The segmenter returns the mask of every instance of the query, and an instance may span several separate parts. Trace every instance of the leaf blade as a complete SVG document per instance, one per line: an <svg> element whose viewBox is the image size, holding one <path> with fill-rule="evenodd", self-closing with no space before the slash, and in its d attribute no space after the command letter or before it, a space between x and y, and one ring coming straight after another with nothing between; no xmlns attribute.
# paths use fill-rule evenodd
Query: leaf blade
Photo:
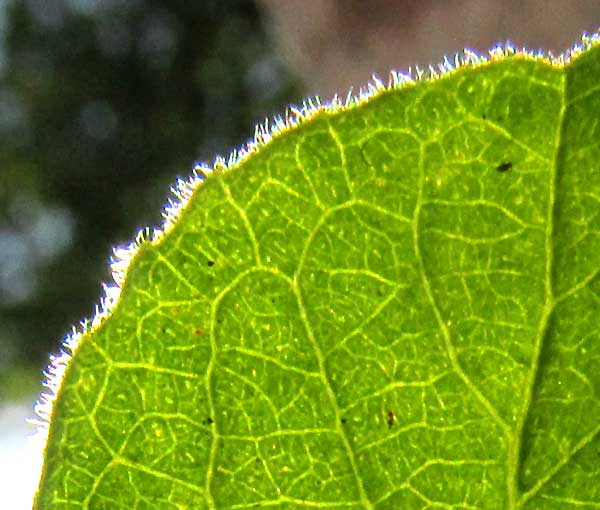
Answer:
<svg viewBox="0 0 600 510"><path fill-rule="evenodd" d="M600 96L590 75L600 76L600 48L593 46L564 68L519 55L383 94L341 113L315 115L300 127L274 139L232 171L209 175L165 237L139 247L113 315L83 339L61 389L47 450L45 472L37 502L38 508L244 508L249 506L375 508L562 508L566 505L594 508L600 500L595 484L600 415L593 316L599 305L595 293L599 264L593 227L600 176L592 167L598 149L594 111L600 111ZM590 333L575 325L582 314Z"/></svg>

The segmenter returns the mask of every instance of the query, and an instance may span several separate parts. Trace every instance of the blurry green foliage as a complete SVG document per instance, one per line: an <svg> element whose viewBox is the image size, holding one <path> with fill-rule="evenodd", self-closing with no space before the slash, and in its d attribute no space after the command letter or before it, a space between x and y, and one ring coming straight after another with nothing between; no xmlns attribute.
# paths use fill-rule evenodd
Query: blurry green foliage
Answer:
<svg viewBox="0 0 600 510"><path fill-rule="evenodd" d="M105 266L113 246L131 239L139 227L159 224L158 211L166 199L168 187L178 175L187 175L195 159L205 160L245 141L257 123L298 95L294 86L270 45L254 2L238 0L214 0L199 2L163 0L133 1L29 0L10 4L7 9L0 100L0 370L13 362L42 363L73 323L92 312L101 281L110 279Z"/></svg>

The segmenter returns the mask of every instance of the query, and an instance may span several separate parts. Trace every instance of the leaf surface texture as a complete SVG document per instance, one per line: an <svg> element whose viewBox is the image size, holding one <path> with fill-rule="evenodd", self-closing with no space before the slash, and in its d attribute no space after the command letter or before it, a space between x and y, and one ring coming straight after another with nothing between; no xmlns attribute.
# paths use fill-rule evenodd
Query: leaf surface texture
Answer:
<svg viewBox="0 0 600 510"><path fill-rule="evenodd" d="M173 228L158 241L142 243L127 274L120 299L108 319L82 337L55 402L37 510L247 509L251 508L369 510L425 509L588 510L600 507L600 47L592 46L564 67L518 54L382 93L345 111L319 113L264 146L230 170L213 172L197 190Z"/></svg>

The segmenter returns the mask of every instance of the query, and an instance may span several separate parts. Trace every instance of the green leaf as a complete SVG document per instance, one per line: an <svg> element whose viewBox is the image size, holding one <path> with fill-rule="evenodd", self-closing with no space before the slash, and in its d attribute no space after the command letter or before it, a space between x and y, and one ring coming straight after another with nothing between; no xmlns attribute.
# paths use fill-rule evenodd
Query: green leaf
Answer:
<svg viewBox="0 0 600 510"><path fill-rule="evenodd" d="M443 76L413 83L396 74L388 91L378 83L351 104L309 104L257 132L257 140L225 165L220 159L212 172L200 167L188 185L179 184L180 204L171 207L164 233L158 232L124 252L116 277L123 290L108 289L105 309L69 341L73 351L53 409L41 486L34 507L40 510L314 508L359 509L598 509L600 503L600 46L594 37L561 59L552 61L508 49L495 51L487 61L467 52L457 59L458 70L442 65ZM60 359L53 370L60 373L65 365Z"/></svg>

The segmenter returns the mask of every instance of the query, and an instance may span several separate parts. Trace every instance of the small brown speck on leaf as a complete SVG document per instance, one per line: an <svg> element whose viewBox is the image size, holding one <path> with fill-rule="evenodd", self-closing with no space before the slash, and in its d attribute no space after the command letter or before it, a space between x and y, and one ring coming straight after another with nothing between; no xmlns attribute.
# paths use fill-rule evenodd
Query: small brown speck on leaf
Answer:
<svg viewBox="0 0 600 510"><path fill-rule="evenodd" d="M507 171L511 169L513 165L512 162L504 162L499 165L496 168L497 171L502 173Z"/></svg>
<svg viewBox="0 0 600 510"><path fill-rule="evenodd" d="M395 413L391 410L388 410L387 413L387 424L390 429L396 424L396 417Z"/></svg>

